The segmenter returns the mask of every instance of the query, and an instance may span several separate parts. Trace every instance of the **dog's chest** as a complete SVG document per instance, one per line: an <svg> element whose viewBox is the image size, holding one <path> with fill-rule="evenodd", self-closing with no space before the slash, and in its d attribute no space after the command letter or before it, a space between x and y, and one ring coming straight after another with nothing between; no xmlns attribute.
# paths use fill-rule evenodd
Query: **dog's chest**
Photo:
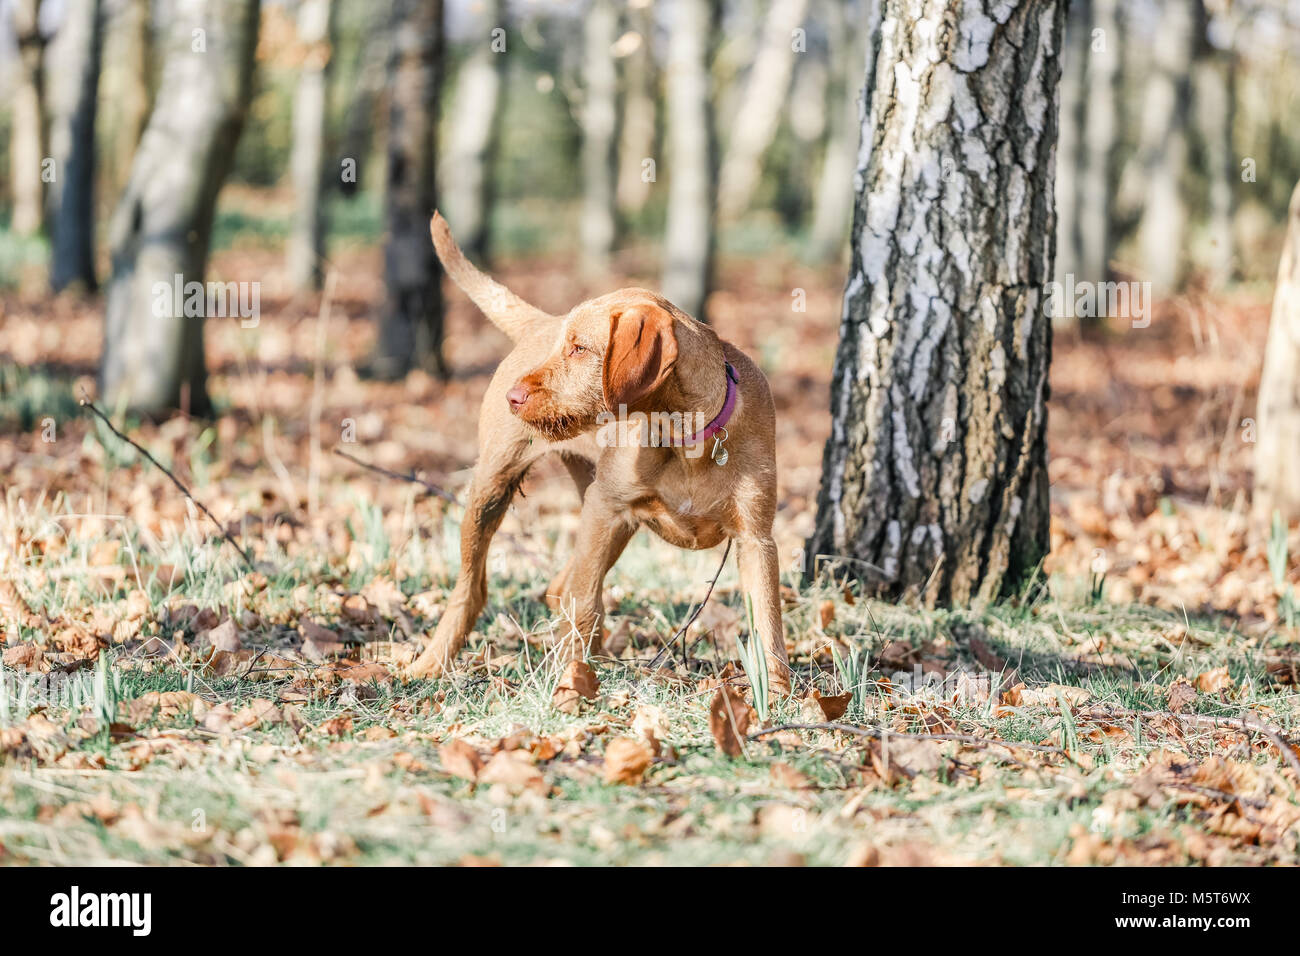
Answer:
<svg viewBox="0 0 1300 956"><path fill-rule="evenodd" d="M661 492L635 503L633 509L640 521L669 543L688 549L702 549L714 547L728 534L720 520L720 510L718 502L692 494L692 489L688 486L668 493Z"/></svg>

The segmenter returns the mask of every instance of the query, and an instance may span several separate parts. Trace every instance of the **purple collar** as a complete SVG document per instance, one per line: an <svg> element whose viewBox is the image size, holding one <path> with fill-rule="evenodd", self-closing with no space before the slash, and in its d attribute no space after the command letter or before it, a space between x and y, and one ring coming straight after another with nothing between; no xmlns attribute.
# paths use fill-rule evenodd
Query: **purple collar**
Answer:
<svg viewBox="0 0 1300 956"><path fill-rule="evenodd" d="M711 438L726 425L735 409L738 393L738 379L736 371L728 361L725 366L727 384L726 396L722 408L716 417L697 433L671 442L671 447L680 447L698 444Z"/></svg>

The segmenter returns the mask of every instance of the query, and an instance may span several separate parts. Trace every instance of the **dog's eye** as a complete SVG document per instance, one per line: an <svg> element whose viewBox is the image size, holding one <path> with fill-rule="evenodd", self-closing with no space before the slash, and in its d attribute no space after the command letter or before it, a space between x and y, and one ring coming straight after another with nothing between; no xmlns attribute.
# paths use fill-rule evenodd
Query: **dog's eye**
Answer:
<svg viewBox="0 0 1300 956"><path fill-rule="evenodd" d="M587 351L586 347L577 343L573 343L568 354L571 357L578 355Z"/></svg>

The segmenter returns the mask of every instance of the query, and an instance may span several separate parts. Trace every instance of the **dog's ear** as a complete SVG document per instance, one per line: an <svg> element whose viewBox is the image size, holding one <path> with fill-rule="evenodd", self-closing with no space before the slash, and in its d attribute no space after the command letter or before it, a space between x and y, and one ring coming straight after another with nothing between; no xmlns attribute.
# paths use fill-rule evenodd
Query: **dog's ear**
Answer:
<svg viewBox="0 0 1300 956"><path fill-rule="evenodd" d="M666 309L653 304L616 308L610 315L610 333L602 371L603 395L607 408L615 412L620 405L632 406L658 389L673 369L678 353L673 316Z"/></svg>

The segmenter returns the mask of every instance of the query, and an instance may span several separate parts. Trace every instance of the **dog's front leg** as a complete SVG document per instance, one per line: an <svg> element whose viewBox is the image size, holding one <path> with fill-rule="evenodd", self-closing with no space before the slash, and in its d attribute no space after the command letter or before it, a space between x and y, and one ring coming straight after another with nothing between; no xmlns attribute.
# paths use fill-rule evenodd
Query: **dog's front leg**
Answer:
<svg viewBox="0 0 1300 956"><path fill-rule="evenodd" d="M605 500L594 484L585 495L575 550L563 574L563 591L557 595L548 594L548 603L553 599L564 619L556 652L561 660L579 659L587 653L600 653L603 640L603 582L608 572L616 562L638 527L638 521Z"/></svg>
<svg viewBox="0 0 1300 956"><path fill-rule="evenodd" d="M785 645L780 598L778 550L772 537L741 536L736 539L742 588L752 607L753 625L758 634L750 636L763 642L767 664L770 691L777 695L788 695L791 690L791 671Z"/></svg>
<svg viewBox="0 0 1300 956"><path fill-rule="evenodd" d="M487 590L486 565L489 545L509 506L522 474L497 473L482 481L476 468L461 526L461 564L455 585L431 641L423 653L411 666L409 673L415 677L439 677L450 667L452 660L463 646L486 602Z"/></svg>

